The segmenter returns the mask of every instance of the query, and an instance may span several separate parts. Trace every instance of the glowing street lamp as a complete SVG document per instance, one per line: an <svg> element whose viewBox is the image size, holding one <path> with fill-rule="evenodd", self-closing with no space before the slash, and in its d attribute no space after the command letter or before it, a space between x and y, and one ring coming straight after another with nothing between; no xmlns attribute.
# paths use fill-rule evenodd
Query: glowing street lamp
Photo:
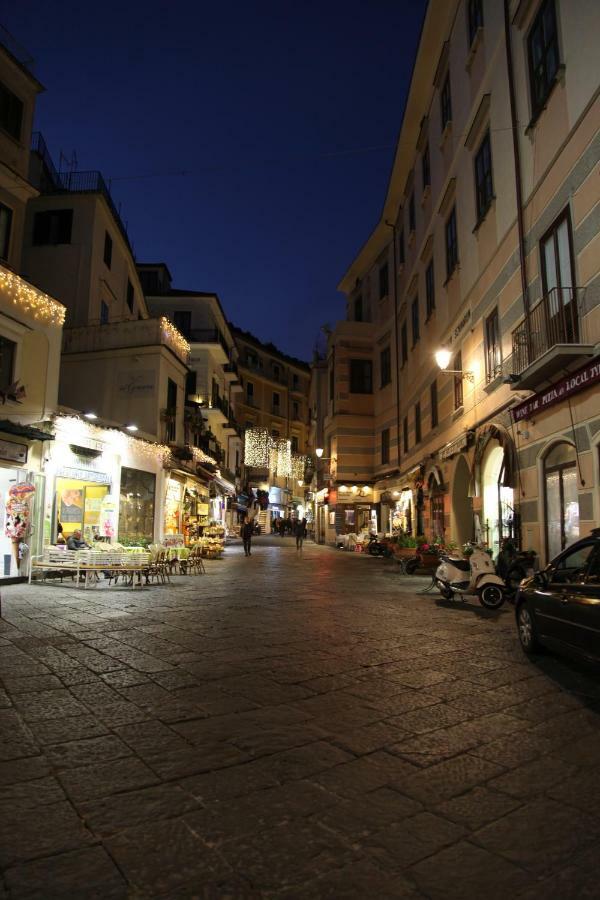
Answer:
<svg viewBox="0 0 600 900"><path fill-rule="evenodd" d="M319 459L323 456L324 450L323 448L316 448L315 452L318 459L319 457Z"/></svg>

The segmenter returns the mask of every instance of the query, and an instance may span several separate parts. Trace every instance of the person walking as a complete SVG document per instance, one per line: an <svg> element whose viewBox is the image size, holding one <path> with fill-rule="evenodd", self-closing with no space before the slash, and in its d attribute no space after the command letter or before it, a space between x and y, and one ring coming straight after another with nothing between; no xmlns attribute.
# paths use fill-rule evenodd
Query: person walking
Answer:
<svg viewBox="0 0 600 900"><path fill-rule="evenodd" d="M242 537L245 556L251 556L251 545L253 530L253 522L246 520L242 527Z"/></svg>
<svg viewBox="0 0 600 900"><path fill-rule="evenodd" d="M305 530L305 526L303 520L297 519L294 523L294 532L296 539L296 550L302 550Z"/></svg>

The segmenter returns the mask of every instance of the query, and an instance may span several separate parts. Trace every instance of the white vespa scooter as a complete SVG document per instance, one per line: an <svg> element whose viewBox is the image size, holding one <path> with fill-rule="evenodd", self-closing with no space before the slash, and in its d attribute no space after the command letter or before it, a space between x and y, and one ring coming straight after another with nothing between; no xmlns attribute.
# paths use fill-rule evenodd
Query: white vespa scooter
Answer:
<svg viewBox="0 0 600 900"><path fill-rule="evenodd" d="M504 581L495 573L494 563L486 551L475 545L469 558L456 558L446 555L442 555L440 564L435 572L434 579L435 583L443 597L447 599L453 599L456 594L465 595L476 595L482 606L488 609L499 609L506 600Z"/></svg>

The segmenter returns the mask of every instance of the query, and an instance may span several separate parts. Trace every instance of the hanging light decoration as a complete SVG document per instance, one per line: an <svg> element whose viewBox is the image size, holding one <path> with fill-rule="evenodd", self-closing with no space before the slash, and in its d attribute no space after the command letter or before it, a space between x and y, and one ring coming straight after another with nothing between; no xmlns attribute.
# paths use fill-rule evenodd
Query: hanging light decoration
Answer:
<svg viewBox="0 0 600 900"><path fill-rule="evenodd" d="M291 456L291 461L292 477L299 481L303 481L305 476L307 461L307 456L293 453Z"/></svg>
<svg viewBox="0 0 600 900"><path fill-rule="evenodd" d="M292 473L291 450L291 441L284 439L274 439L273 444L274 460L272 459L271 471L276 475L280 477L291 477Z"/></svg>
<svg viewBox="0 0 600 900"><path fill-rule="evenodd" d="M245 443L244 462L246 466L261 468L269 468L271 463L270 455L272 439L267 429L257 428L247 428L245 432Z"/></svg>
<svg viewBox="0 0 600 900"><path fill-rule="evenodd" d="M172 347L172 349L186 361L189 359L190 351L190 345L172 322L166 316L160 316L160 323L162 334L166 344Z"/></svg>
<svg viewBox="0 0 600 900"><path fill-rule="evenodd" d="M63 325L65 317L66 308L47 294L33 287L27 281L0 265L0 291L6 295L14 305L20 307L22 311L47 324L54 325Z"/></svg>

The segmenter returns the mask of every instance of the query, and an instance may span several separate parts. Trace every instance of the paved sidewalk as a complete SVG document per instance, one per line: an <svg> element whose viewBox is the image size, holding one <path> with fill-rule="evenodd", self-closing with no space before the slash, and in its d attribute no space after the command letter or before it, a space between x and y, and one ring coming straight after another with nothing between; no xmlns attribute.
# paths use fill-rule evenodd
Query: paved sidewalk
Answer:
<svg viewBox="0 0 600 900"><path fill-rule="evenodd" d="M0 830L1 898L319 898L561 898L599 897L596 864L600 824L600 684L595 673L549 655L531 663L520 653L511 608L492 614L471 603L453 605L414 593L424 581L403 579L390 564L308 544L297 554L290 540L257 539L248 560L237 546L227 548L225 560L207 563L207 576L176 578L172 585L141 591L44 586L4 587L0 628Z"/></svg>

